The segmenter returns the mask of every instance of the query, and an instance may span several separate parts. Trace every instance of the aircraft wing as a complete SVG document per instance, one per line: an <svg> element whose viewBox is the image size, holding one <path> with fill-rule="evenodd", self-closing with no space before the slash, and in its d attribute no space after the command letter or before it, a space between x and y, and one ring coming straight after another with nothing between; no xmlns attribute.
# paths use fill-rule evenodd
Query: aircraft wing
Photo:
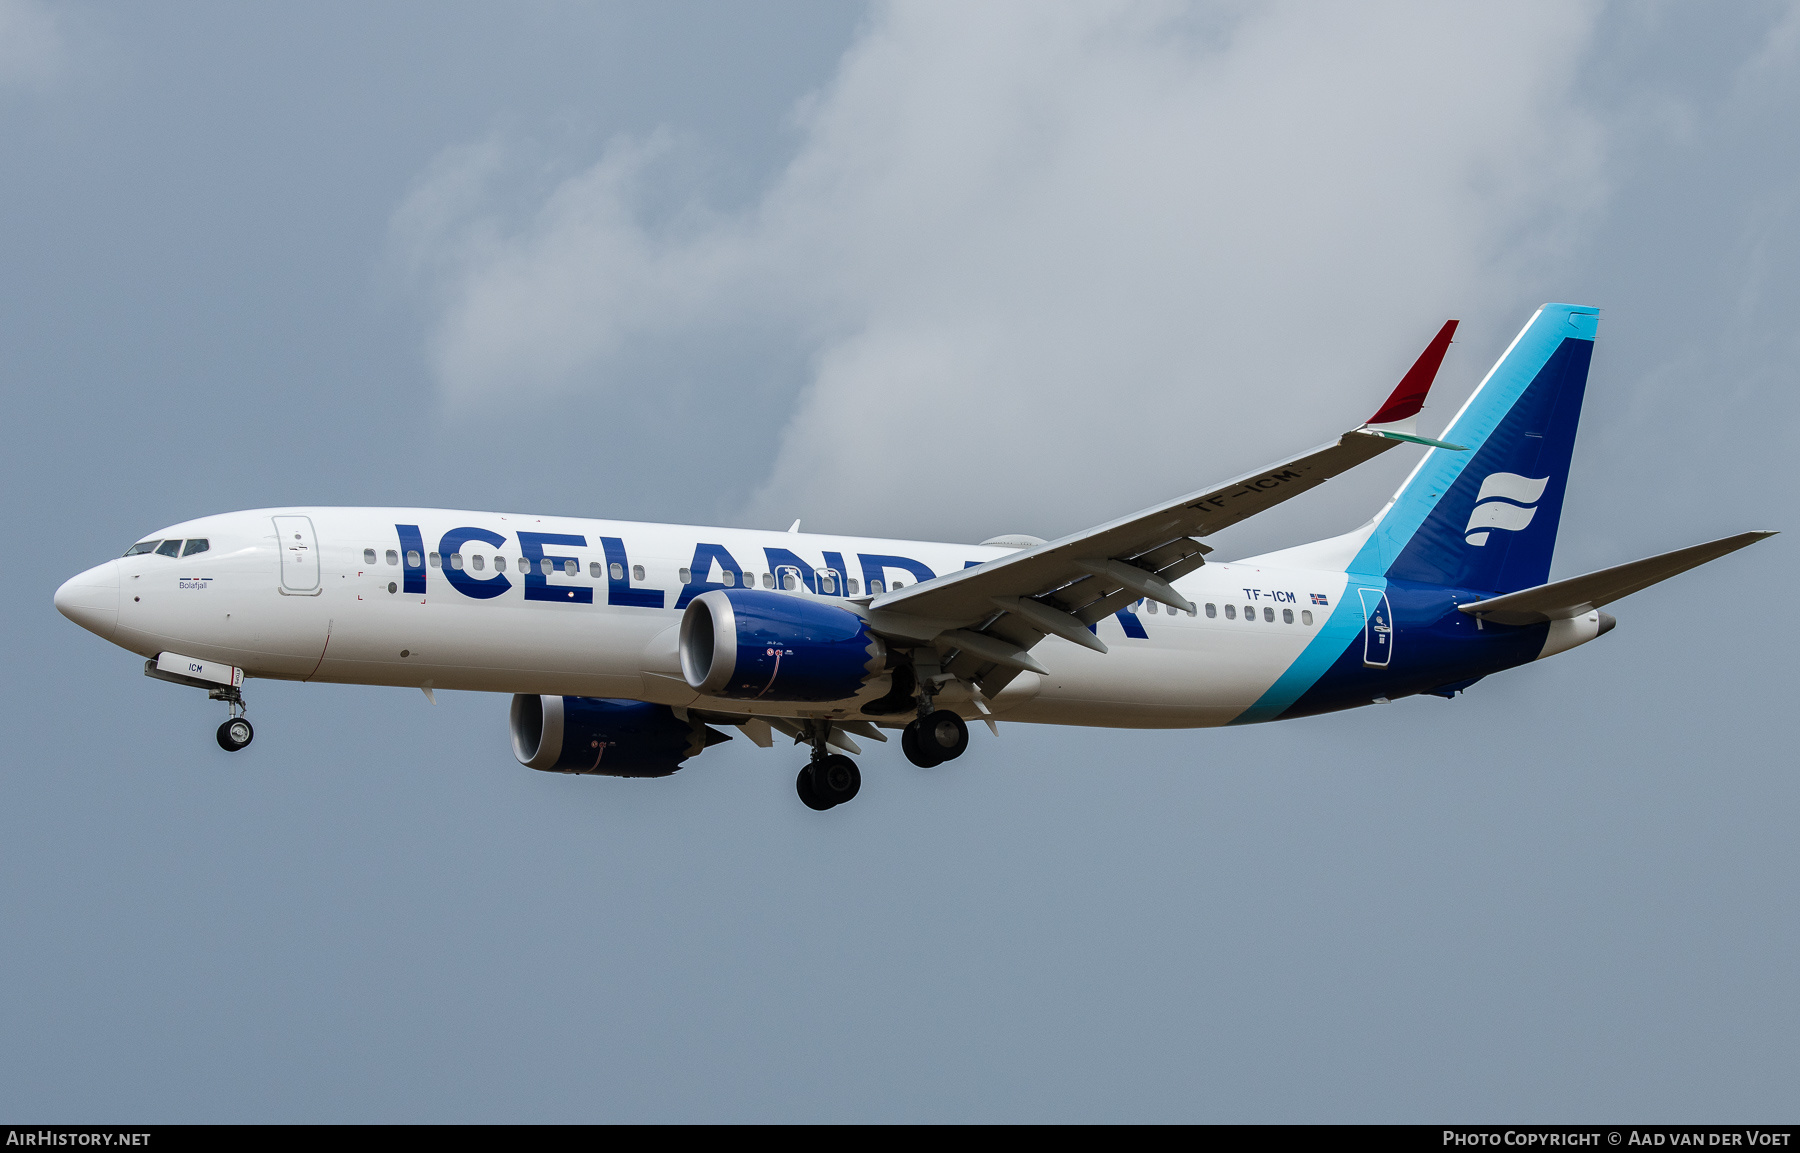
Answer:
<svg viewBox="0 0 1800 1153"><path fill-rule="evenodd" d="M1578 616L1773 535L1774 531L1753 531L1674 551L1630 563L1460 606L1461 612L1506 625L1525 625Z"/></svg>
<svg viewBox="0 0 1800 1153"><path fill-rule="evenodd" d="M987 696L1021 670L1047 671L1026 651L1050 633L1103 652L1107 651L1089 627L1142 596L1191 612L1193 608L1168 583L1200 567L1209 548L1199 539L1277 505L1405 442L1460 449L1416 435L1414 423L1458 324L1447 322L1374 417L1331 442L1265 468L1069 536L873 598L867 609L871 628L901 638L934 643L948 655L947 671L965 680L978 680Z"/></svg>

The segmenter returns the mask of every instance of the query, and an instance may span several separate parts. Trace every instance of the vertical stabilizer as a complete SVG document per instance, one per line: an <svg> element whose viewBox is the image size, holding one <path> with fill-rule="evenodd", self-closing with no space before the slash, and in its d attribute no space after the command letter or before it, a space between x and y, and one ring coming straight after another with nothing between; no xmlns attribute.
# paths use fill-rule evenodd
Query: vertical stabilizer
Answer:
<svg viewBox="0 0 1800 1153"><path fill-rule="evenodd" d="M1506 592L1546 582L1559 522L1598 319L1598 309L1546 303L1528 323L1441 436L1467 451L1430 450L1390 503L1349 567L1350 571L1415 582Z"/></svg>

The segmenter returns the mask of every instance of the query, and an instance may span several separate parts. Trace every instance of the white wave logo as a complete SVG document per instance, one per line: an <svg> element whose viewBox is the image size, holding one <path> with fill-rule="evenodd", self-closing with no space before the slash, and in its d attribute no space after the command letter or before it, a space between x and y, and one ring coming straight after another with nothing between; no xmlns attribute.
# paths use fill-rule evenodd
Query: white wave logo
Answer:
<svg viewBox="0 0 1800 1153"><path fill-rule="evenodd" d="M1527 527L1535 517L1536 505L1547 486L1549 478L1534 479L1507 472L1497 472L1487 477L1482 484L1465 530L1465 541L1472 546L1484 546L1491 531L1518 531Z"/></svg>

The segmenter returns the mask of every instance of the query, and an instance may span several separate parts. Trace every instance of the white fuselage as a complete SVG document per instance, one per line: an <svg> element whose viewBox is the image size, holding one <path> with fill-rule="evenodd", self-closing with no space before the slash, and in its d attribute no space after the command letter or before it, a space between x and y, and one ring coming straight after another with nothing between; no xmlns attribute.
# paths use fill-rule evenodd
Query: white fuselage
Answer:
<svg viewBox="0 0 1800 1153"><path fill-rule="evenodd" d="M682 596L720 586L726 570L801 597L868 594L1006 555L1011 549L940 543L418 508L300 507L221 514L170 526L157 537L205 539L207 550L181 558L151 553L112 560L69 581L57 602L85 627L144 657L170 653L239 666L249 677L514 693L638 699L673 706L784 716L807 712L782 702L708 701L684 681L676 650ZM1140 727L1215 726L1237 719L1290 667L1330 616L1317 603L1339 604L1347 580L1343 573L1212 562L1174 583L1199 609L1193 616L1140 602L1128 622L1108 616L1097 627L1106 655L1051 636L1033 651L1051 675L1021 674L992 703L995 714L1021 722ZM438 547L456 529L481 530L451 557ZM417 526L420 555L409 572L404 526ZM943 706L977 715L951 688ZM580 540L544 545L542 534Z"/></svg>

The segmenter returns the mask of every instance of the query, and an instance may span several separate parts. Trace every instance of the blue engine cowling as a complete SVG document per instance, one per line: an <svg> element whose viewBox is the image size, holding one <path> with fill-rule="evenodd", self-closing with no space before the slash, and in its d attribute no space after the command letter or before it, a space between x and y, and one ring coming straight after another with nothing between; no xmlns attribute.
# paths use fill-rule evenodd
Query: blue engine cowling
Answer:
<svg viewBox="0 0 1800 1153"><path fill-rule="evenodd" d="M681 623L679 643L681 666L688 685L705 694L729 699L779 701L840 701L854 696L885 668L887 653L882 641L868 631L863 620L846 609L797 596L758 590L713 590L691 600Z"/></svg>
<svg viewBox="0 0 1800 1153"><path fill-rule="evenodd" d="M628 777L663 777L678 770L684 760L729 737L699 722L679 720L669 707L640 701L561 696L514 695L510 723L515 756L523 765L540 770Z"/></svg>

